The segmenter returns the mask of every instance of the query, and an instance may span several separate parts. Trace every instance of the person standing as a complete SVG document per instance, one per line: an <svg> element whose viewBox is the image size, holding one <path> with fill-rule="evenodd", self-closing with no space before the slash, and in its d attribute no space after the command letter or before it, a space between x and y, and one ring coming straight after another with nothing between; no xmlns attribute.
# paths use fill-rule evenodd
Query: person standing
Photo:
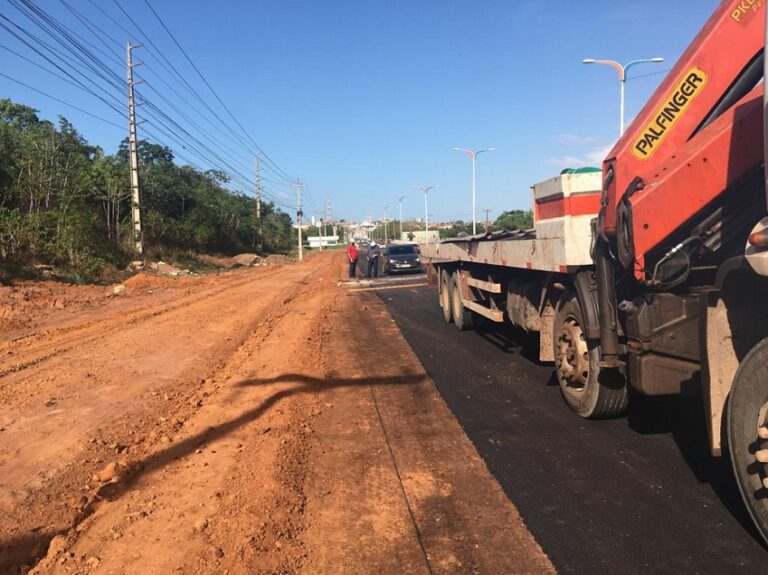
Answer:
<svg viewBox="0 0 768 575"><path fill-rule="evenodd" d="M355 245L354 240L350 240L349 244L347 248L347 253L349 264L349 279L355 279L356 273L356 269L358 257L358 253Z"/></svg>
<svg viewBox="0 0 768 575"><path fill-rule="evenodd" d="M381 254L379 246L374 242L369 246L367 253L367 277L369 278L378 276L378 261Z"/></svg>

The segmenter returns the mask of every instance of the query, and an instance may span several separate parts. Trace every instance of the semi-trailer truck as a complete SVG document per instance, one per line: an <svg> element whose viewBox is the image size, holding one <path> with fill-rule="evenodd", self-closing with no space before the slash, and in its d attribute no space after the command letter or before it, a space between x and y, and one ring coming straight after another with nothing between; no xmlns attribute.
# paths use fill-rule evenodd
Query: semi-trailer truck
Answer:
<svg viewBox="0 0 768 575"><path fill-rule="evenodd" d="M729 454L742 496L759 531L768 542L768 212L766 208L764 92L765 0L724 0L602 163L602 169L568 171L533 187L534 228L459 238L421 246L422 255L437 291L444 318L463 331L481 319L512 324L540 334L539 358L552 362L566 405L583 418L619 417L628 406L630 388L643 395L666 395L700 391L705 397L709 441L713 456Z"/></svg>

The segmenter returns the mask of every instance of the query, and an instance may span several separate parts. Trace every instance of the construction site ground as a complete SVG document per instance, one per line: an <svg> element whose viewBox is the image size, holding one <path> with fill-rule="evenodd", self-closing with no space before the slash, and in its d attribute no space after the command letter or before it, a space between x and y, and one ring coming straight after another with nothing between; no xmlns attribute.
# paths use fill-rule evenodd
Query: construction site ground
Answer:
<svg viewBox="0 0 768 575"><path fill-rule="evenodd" d="M216 276L168 278L139 274L118 288L23 282L0 289L0 573L410 573L538 573L555 571L462 430L374 291L340 286L347 267L342 252L320 252L299 263L240 270Z"/></svg>

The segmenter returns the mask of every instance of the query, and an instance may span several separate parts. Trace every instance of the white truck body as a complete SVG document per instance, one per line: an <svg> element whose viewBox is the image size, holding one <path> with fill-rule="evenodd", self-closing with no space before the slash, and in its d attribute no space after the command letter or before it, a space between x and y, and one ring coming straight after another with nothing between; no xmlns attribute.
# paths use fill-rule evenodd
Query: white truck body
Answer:
<svg viewBox="0 0 768 575"><path fill-rule="evenodd" d="M601 173L596 171L581 173L565 173L534 185L533 190L535 231L524 236L494 240L469 241L465 238L421 246L422 255L433 262L466 261L514 268L566 273L583 266L592 265L590 253L591 243L590 221L595 217L599 208L601 189Z"/></svg>

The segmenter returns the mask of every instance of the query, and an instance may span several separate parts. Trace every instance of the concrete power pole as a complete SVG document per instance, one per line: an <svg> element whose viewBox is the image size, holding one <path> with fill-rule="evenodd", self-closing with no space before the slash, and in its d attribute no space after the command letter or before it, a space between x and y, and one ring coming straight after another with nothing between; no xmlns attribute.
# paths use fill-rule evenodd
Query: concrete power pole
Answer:
<svg viewBox="0 0 768 575"><path fill-rule="evenodd" d="M141 45L132 46L128 41L127 48L128 111L129 119L129 150L130 176L132 199L131 203L132 209L132 222L134 246L139 255L143 256L143 242L141 222L139 177L137 139L134 90L133 68L140 64L132 64L132 49Z"/></svg>
<svg viewBox="0 0 768 575"><path fill-rule="evenodd" d="M486 233L488 232L489 228L489 213L493 210L487 209L482 210L485 214L485 229Z"/></svg>
<svg viewBox="0 0 768 575"><path fill-rule="evenodd" d="M262 246L262 231L261 208L261 193L262 195L260 172L260 161L259 154L255 153L255 166L256 188L256 216L257 230L256 232L257 236L256 241L257 247L261 252Z"/></svg>
<svg viewBox="0 0 768 575"><path fill-rule="evenodd" d="M329 197L326 202L325 219L325 224L331 226L331 235L337 235L333 232L334 224L331 199Z"/></svg>
<svg viewBox="0 0 768 575"><path fill-rule="evenodd" d="M298 178L296 183L293 187L295 188L297 195L297 216L298 238L298 257L299 261L303 261L303 250L302 227L302 215L303 217L301 198L301 191L303 186Z"/></svg>

